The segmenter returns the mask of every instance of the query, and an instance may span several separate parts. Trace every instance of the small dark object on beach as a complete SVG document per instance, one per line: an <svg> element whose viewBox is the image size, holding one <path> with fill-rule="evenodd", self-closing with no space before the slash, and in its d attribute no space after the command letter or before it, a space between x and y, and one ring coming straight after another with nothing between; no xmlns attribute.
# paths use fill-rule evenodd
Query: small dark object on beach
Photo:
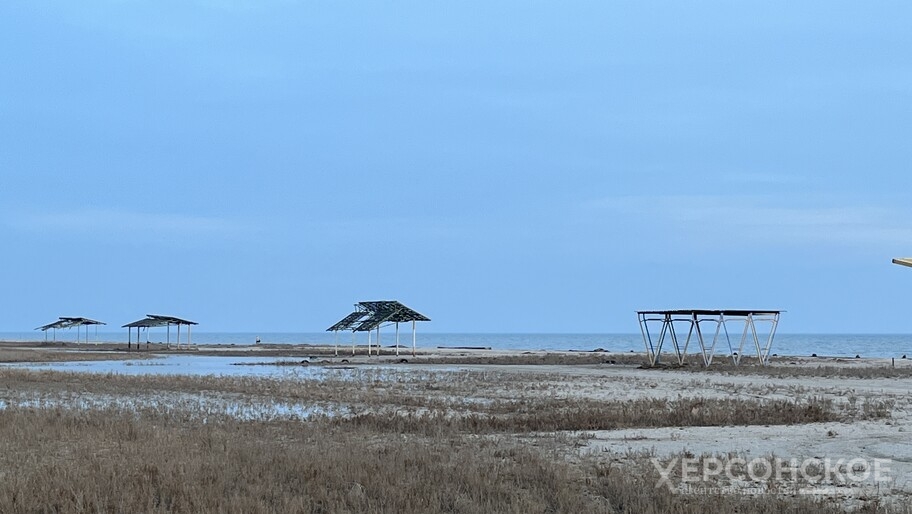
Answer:
<svg viewBox="0 0 912 514"><path fill-rule="evenodd" d="M605 352L605 349L601 348L597 348L593 350L591 351L593 352Z"/></svg>
<svg viewBox="0 0 912 514"><path fill-rule="evenodd" d="M905 354L900 358L905 359L907 358Z"/></svg>
<svg viewBox="0 0 912 514"><path fill-rule="evenodd" d="M401 364L407 364L408 362L408 360L403 358L398 361Z"/></svg>
<svg viewBox="0 0 912 514"><path fill-rule="evenodd" d="M299 363L303 366L307 366L311 364L310 363L309 361L305 359L306 360L303 360Z"/></svg>
<svg viewBox="0 0 912 514"><path fill-rule="evenodd" d="M817 357L817 355L818 354L814 353L810 356L813 357Z"/></svg>
<svg viewBox="0 0 912 514"><path fill-rule="evenodd" d="M858 353L855 357L856 359L860 359L861 358L859 354Z"/></svg>
<svg viewBox="0 0 912 514"><path fill-rule="evenodd" d="M343 359L342 358L341 363L347 363L345 364L349 363L349 360L347 359Z"/></svg>
<svg viewBox="0 0 912 514"><path fill-rule="evenodd" d="M615 360L606 360L605 363L613 365L617 363Z"/></svg>
<svg viewBox="0 0 912 514"><path fill-rule="evenodd" d="M774 357L778 357L778 355L779 354L775 353L771 355Z"/></svg>

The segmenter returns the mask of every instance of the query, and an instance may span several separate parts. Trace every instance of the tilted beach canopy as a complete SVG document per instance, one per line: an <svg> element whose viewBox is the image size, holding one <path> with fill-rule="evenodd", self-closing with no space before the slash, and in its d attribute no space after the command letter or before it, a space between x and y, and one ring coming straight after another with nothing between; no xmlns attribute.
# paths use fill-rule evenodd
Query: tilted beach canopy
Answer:
<svg viewBox="0 0 912 514"><path fill-rule="evenodd" d="M912 258L894 258L893 260L892 258L892 263L910 267L912 267Z"/></svg>
<svg viewBox="0 0 912 514"><path fill-rule="evenodd" d="M351 351L354 355L354 333L377 331L378 356L380 352L379 348L380 328L383 324L396 324L396 354L399 355L398 323L412 322L413 338L413 356L415 352L415 321L431 321L429 318L397 301L365 301L355 304L355 311L351 313L327 329L328 332L352 331L353 346ZM368 340L368 356L371 350L370 334ZM338 342L336 351L338 354Z"/></svg>
<svg viewBox="0 0 912 514"><path fill-rule="evenodd" d="M34 330L41 330L46 334L48 330L52 330L54 334L54 340L56 343L56 329L67 329L75 327L77 328L77 343L79 340L79 327L93 325L106 325L106 323L88 318L80 317L59 317L57 321L38 327ZM86 342L88 339L88 327L86 330Z"/></svg>
<svg viewBox="0 0 912 514"><path fill-rule="evenodd" d="M75 326L92 325L105 325L106 323L82 317L61 317L56 321L36 328L35 330L39 330L46 331L50 329L65 328L70 328Z"/></svg>

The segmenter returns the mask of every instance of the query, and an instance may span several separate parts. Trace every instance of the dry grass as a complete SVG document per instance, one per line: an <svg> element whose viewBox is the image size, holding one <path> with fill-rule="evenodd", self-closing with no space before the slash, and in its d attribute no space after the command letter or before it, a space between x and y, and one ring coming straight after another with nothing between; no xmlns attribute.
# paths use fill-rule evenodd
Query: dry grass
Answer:
<svg viewBox="0 0 912 514"><path fill-rule="evenodd" d="M90 351L86 350L72 351L61 350L0 348L0 363L29 363L52 362L89 361L122 360L152 357L151 355L108 351Z"/></svg>
<svg viewBox="0 0 912 514"><path fill-rule="evenodd" d="M0 428L5 436L0 441L0 511L33 512L404 512L540 512L695 513L708 511L754 513L791 512L826 513L842 511L838 506L816 503L810 499L770 496L746 499L723 496L679 496L655 487L657 476L625 473L596 458L587 458L575 463L561 457L560 440L540 440L536 447L502 436L478 438L451 428L427 437L401 434L375 425L283 422L253 423L226 417L210 417L205 423L169 411L112 409L85 411L61 409L13 409L0 410Z"/></svg>
<svg viewBox="0 0 912 514"><path fill-rule="evenodd" d="M614 364L641 365L644 361L644 356L635 354L623 353L588 352L562 352L558 353L524 352L526 353L485 355L476 353L467 353L463 355L435 355L418 357L409 360L410 363L448 365L452 364L473 365L559 365Z"/></svg>
<svg viewBox="0 0 912 514"><path fill-rule="evenodd" d="M588 510L576 487L567 487L571 470L532 451L496 441L472 440L450 437L439 440L410 441L393 434L354 429L341 431L318 424L252 423L226 418L210 419L204 424L157 412L37 410L11 409L0 413L4 436L0 465L7 473L0 485L0 510L64 512L101 511L134 512L385 512L478 511L527 512Z"/></svg>
<svg viewBox="0 0 912 514"><path fill-rule="evenodd" d="M81 397L98 396L144 399L152 393L161 397L210 399L245 404L281 402L306 408L317 406L323 411L352 413L349 422L375 424L379 428L411 433L431 433L443 426L471 433L564 431L675 426L705 426L790 424L888 417L892 406L888 401L835 402L823 397L801 394L789 399L692 397L686 398L645 398L601 400L560 395L548 384L541 387L530 386L523 375L475 372L423 372L403 374L378 370L354 370L345 375L330 375L320 379L273 379L246 377L214 377L150 375L134 376L0 369L0 398L14 404L41 398L47 403L72 401L74 392Z"/></svg>
<svg viewBox="0 0 912 514"><path fill-rule="evenodd" d="M0 399L8 402L0 417L0 512L454 512L611 512L620 513L777 512L840 513L843 506L815 502L812 498L769 495L747 499L736 496L681 496L654 487L658 478L646 462L638 472L620 469L603 455L579 455L573 433L588 430L641 427L791 424L890 416L890 404L859 401L839 402L803 393L788 400L755 398L591 399L562 396L559 378L544 374L485 372L399 372L367 368L327 374L322 379L232 377L98 375L0 368ZM304 421L276 417L252 421L212 407L214 400L253 405L279 401L291 404L347 406L344 415L315 415ZM17 401L41 398L43 407L17 407ZM87 398L100 399L101 404L76 403ZM154 405L141 399L158 398Z"/></svg>
<svg viewBox="0 0 912 514"><path fill-rule="evenodd" d="M837 410L831 401L815 398L802 402L778 400L772 401L697 398L682 400L648 399L602 402L583 400L574 402L541 400L497 403L478 408L482 412L457 414L450 411L438 410L402 413L400 409L359 414L348 417L333 417L329 421L336 426L351 425L398 433L414 433L433 435L448 431L477 434L609 430L628 428L644 428L696 426L781 425L850 420L865 413L846 409ZM870 418L888 412L871 410Z"/></svg>
<svg viewBox="0 0 912 514"><path fill-rule="evenodd" d="M762 366L747 363L737 366L730 363L720 364L714 364L708 367L693 363L682 365L666 365L653 367L643 366L643 369L666 370L678 370L699 373L711 373L731 375L752 375L776 378L829 377L867 379L890 378L912 378L912 366L906 364L895 367L889 364L883 365L845 365L841 366L827 365L808 365L804 362L792 361L781 361L772 365Z"/></svg>

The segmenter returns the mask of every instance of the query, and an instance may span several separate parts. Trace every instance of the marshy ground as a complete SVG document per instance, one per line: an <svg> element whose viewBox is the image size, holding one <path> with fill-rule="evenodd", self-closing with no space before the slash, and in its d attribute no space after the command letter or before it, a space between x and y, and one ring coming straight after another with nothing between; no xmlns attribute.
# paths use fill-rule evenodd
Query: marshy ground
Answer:
<svg viewBox="0 0 912 514"><path fill-rule="evenodd" d="M779 359L769 368L725 366L641 369L642 356L567 352L562 354L433 351L396 357L336 356L332 348L223 348L200 352L226 359L237 371L228 376L100 373L58 370L27 363L123 358L122 365L155 367L160 352L125 352L118 347L60 348L38 345L0 347L0 362L21 362L0 367L0 511L291 512L823 512L907 512L912 489L912 445L908 434L912 365L873 360ZM890 459L890 483L793 483L772 477L752 481L710 477L725 493L686 494L661 486L657 463L663 466L680 458ZM276 360L271 374L247 372L266 355Z"/></svg>

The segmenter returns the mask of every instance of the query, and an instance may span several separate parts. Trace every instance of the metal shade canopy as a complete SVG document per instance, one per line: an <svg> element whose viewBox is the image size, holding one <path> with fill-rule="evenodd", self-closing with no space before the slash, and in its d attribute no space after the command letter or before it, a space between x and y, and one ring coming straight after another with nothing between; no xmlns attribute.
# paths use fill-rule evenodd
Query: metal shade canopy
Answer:
<svg viewBox="0 0 912 514"><path fill-rule="evenodd" d="M45 338L47 341L47 331L52 329L54 336L54 342L56 342L56 329L68 329L73 327L77 327L77 335L76 342L79 342L79 330L81 326L100 325L106 325L106 323L88 318L82 317L59 317L58 320L36 328L35 330L40 330L45 332ZM88 342L88 328L86 328L86 342Z"/></svg>
<svg viewBox="0 0 912 514"><path fill-rule="evenodd" d="M394 324L396 328L396 355L399 355L399 323L411 322L413 335L412 354L416 354L416 321L431 321L429 318L397 301L365 301L355 304L355 311L351 313L327 329L327 331L336 333L336 355L338 355L338 332L348 330L352 331L352 355L355 355L355 332L368 332L368 355L371 356L371 331L376 330L377 336L377 355L380 355L380 327L385 324Z"/></svg>
<svg viewBox="0 0 912 514"><path fill-rule="evenodd" d="M716 348L721 336L728 345L728 354L733 364L740 365L746 343L751 340L756 351L758 362L762 365L769 364L770 351L782 310L713 309L638 310L638 318L646 350L649 365L654 366L659 363L661 352L667 337L670 341L679 365L684 364L690 342L696 340L704 366L709 366L716 354ZM736 351L729 334L729 323L734 323L739 326L743 325L740 341ZM761 341L756 325L769 322L769 331L765 341ZM676 328L683 325L687 328L687 335L682 347ZM710 323L713 333L711 341L704 340L703 326ZM658 336L653 335L658 324Z"/></svg>
<svg viewBox="0 0 912 514"><path fill-rule="evenodd" d="M139 344L140 329L145 328L147 335L147 344L149 343L148 338L148 329L152 327L167 327L167 343L170 348L170 326L173 325L177 326L177 348L180 349L180 328L183 324L187 326L187 347L189 350L192 335L191 327L199 323L188 320L172 316L155 315L149 314L145 318L123 325L122 328L128 328L128 348L130 348L132 343L132 329L137 328L137 348Z"/></svg>

